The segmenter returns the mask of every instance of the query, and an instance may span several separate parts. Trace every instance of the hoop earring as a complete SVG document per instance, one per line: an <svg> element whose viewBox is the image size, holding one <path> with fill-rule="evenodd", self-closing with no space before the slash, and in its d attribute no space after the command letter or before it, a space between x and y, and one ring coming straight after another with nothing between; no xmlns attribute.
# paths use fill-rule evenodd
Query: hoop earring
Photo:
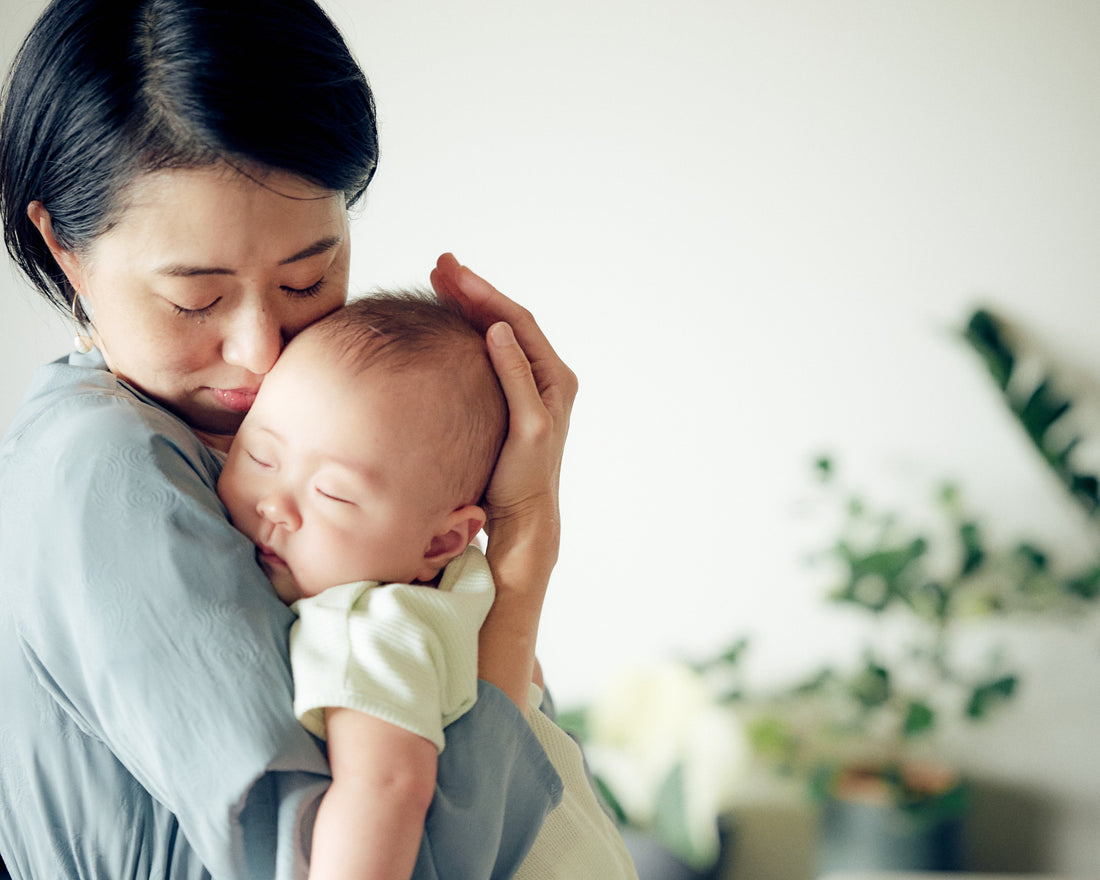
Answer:
<svg viewBox="0 0 1100 880"><path fill-rule="evenodd" d="M86 354L90 352L94 346L93 341L90 336L82 332L82 328L77 316L77 304L79 295L74 293L72 304L72 316L75 333L73 343L74 347L79 353Z"/></svg>

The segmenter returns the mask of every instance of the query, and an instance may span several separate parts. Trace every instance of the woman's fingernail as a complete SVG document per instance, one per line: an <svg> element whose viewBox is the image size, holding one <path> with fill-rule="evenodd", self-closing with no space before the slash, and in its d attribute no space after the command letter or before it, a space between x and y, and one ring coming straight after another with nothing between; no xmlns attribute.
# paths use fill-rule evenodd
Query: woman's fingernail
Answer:
<svg viewBox="0 0 1100 880"><path fill-rule="evenodd" d="M490 341L499 346L514 344L516 340L514 334L510 325L505 322L497 322L489 328L489 333Z"/></svg>

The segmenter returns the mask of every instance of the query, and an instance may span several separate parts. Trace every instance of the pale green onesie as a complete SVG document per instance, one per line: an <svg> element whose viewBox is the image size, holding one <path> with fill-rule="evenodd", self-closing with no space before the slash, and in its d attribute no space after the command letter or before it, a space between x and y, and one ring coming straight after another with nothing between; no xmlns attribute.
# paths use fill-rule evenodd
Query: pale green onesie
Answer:
<svg viewBox="0 0 1100 880"><path fill-rule="evenodd" d="M335 587L293 604L299 618L291 632L291 659L295 685L294 710L305 728L324 738L324 707L349 707L396 724L432 741L442 752L445 726L471 708L477 697L477 641L479 629L494 599L494 586L488 565L480 550L473 545L446 567L438 586L361 582ZM637 875L617 829L601 807L589 783L578 745L538 709L543 694L532 684L527 720L563 781L563 801L550 812L525 861L514 876L519 880L636 880Z"/></svg>

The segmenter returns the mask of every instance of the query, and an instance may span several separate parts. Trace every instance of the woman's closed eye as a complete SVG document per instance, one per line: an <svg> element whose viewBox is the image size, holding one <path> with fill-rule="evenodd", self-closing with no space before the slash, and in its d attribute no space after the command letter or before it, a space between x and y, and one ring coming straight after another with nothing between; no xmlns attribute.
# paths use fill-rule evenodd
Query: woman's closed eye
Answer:
<svg viewBox="0 0 1100 880"><path fill-rule="evenodd" d="M285 284L280 288L289 295L295 298L308 298L316 296L325 287L326 278L322 276L317 282L304 288L296 288Z"/></svg>
<svg viewBox="0 0 1100 880"><path fill-rule="evenodd" d="M209 316L222 298L218 297L207 305L197 308L190 308L174 303L170 303L176 315L193 319L200 319ZM326 279L323 277L315 283L305 288L297 288L285 285L280 288L289 296L296 299L307 299L317 296L325 286Z"/></svg>
<svg viewBox="0 0 1100 880"><path fill-rule="evenodd" d="M171 304L176 314L188 318L203 318L210 314L221 299L220 296L207 305L199 308L186 308L175 303Z"/></svg>

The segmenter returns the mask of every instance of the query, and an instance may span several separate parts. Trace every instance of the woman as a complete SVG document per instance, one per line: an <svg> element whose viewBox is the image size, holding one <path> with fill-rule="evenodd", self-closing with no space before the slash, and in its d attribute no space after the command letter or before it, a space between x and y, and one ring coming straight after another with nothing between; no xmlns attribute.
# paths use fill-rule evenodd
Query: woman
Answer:
<svg viewBox="0 0 1100 880"><path fill-rule="evenodd" d="M324 755L292 716L286 634L292 619L256 564L252 546L228 524L214 493L219 461L208 449L226 444L287 339L343 302L349 276L348 211L368 185L378 159L373 102L365 79L335 28L310 0L55 0L35 25L13 66L0 123L0 207L8 251L42 294L74 317L79 351L40 371L0 451L0 784L0 851L14 877L292 878L304 876L313 816L328 779ZM415 876L509 877L559 792L559 782L520 714L532 675L538 617L558 544L557 473L576 384L527 313L447 255L431 274L437 293L458 302L483 325L511 408L510 436L489 489L489 555L498 597L481 633L479 703L449 731Z"/></svg>

